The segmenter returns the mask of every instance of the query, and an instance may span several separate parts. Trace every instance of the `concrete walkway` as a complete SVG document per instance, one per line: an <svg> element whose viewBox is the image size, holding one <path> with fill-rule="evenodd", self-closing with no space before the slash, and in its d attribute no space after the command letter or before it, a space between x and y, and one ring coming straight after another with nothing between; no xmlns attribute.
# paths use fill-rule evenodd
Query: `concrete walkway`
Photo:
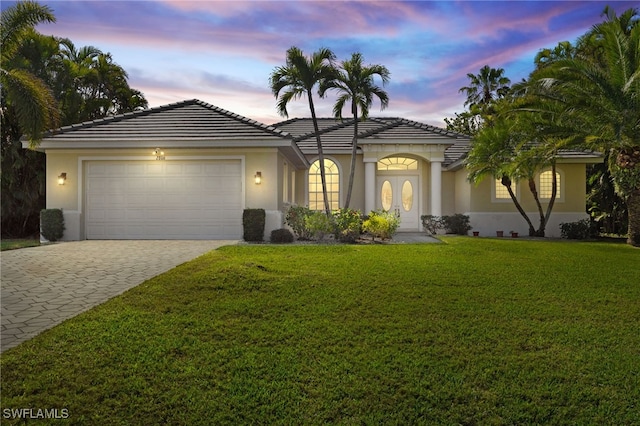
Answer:
<svg viewBox="0 0 640 426"><path fill-rule="evenodd" d="M89 241L65 242L44 246L0 252L1 313L0 320L1 335L0 352L13 347L60 323L110 299L139 284L176 266L224 245L234 244L238 241L175 241L171 240L155 241L116 241Z"/></svg>

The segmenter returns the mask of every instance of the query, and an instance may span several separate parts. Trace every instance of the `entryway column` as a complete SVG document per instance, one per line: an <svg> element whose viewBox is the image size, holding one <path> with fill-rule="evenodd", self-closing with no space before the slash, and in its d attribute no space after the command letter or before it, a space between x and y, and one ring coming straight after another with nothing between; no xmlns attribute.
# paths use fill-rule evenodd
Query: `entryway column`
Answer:
<svg viewBox="0 0 640 426"><path fill-rule="evenodd" d="M442 216L442 196L441 192L442 190L441 165L441 161L432 161L430 165L431 165L431 215L436 216Z"/></svg>
<svg viewBox="0 0 640 426"><path fill-rule="evenodd" d="M365 170L365 209L364 214L368 214L370 211L375 210L376 192L376 168L377 160L373 159L368 160L366 159L364 160Z"/></svg>

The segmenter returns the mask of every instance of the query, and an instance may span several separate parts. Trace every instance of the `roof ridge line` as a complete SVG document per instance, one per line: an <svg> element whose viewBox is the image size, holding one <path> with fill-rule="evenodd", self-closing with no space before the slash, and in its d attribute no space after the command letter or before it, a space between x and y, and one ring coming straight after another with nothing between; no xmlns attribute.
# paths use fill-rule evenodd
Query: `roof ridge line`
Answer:
<svg viewBox="0 0 640 426"><path fill-rule="evenodd" d="M292 138L292 135L271 125L266 124L239 114L231 112L231 111L197 99L194 99L195 103L219 113L221 113L229 117L244 123L252 126L258 129L267 131L273 134L287 138Z"/></svg>
<svg viewBox="0 0 640 426"><path fill-rule="evenodd" d="M401 119L401 120L414 127L422 129L426 128L431 131L441 134L450 135L457 137L470 138L470 135L466 135L456 132L448 130L444 128L432 125L425 123L418 122L414 120L406 119Z"/></svg>
<svg viewBox="0 0 640 426"><path fill-rule="evenodd" d="M49 130L42 135L44 137L61 133L67 131L73 131L102 124L116 122L133 117L149 115L153 113L177 107L178 106L187 105L191 103L195 103L198 99L191 99L158 106L136 111L132 111L104 117L98 119L85 121L80 123L76 123Z"/></svg>
<svg viewBox="0 0 640 426"><path fill-rule="evenodd" d="M351 124L354 120L353 118L349 119L351 123L347 123L343 120L340 121L335 124L324 129L318 131L318 136L341 128L344 128ZM304 134L294 138L294 141L298 142L298 141L309 138L316 135L315 129L314 131ZM326 119L331 119L330 117Z"/></svg>

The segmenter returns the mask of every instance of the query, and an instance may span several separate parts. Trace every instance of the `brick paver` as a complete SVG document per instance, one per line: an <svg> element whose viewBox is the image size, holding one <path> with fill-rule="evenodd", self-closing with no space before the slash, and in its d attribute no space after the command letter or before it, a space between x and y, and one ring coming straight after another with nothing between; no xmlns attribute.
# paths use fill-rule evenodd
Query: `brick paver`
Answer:
<svg viewBox="0 0 640 426"><path fill-rule="evenodd" d="M0 314L0 352L13 347L60 323L110 299L137 285L178 265L224 245L235 244L237 241L179 241L167 240L159 241L137 240L109 241L88 241L66 242L37 247L0 252L1 309Z"/></svg>

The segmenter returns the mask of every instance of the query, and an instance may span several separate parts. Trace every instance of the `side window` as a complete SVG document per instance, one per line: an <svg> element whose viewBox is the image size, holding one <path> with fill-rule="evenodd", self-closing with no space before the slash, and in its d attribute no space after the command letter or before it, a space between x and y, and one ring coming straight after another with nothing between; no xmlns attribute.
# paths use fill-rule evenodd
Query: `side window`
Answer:
<svg viewBox="0 0 640 426"><path fill-rule="evenodd" d="M511 198L508 191L506 187L502 184L501 179L495 179L493 184L492 191L492 201L497 202L510 202ZM518 186L517 182L513 181L511 183L511 188L514 194L518 197L519 195L518 190Z"/></svg>
<svg viewBox="0 0 640 426"><path fill-rule="evenodd" d="M539 179L539 194L540 198L545 199L550 199L552 195L553 185L553 175L551 170L548 170L541 173ZM560 172L556 171L556 181L557 187L556 198L559 199L563 197L563 190L562 192L563 184Z"/></svg>
<svg viewBox="0 0 640 426"><path fill-rule="evenodd" d="M317 160L311 164L309 171L309 208L312 210L324 210L324 203L320 167L320 162ZM337 210L339 207L339 189L340 181L339 170L337 164L331 160L325 158L324 163L328 199L331 210Z"/></svg>

